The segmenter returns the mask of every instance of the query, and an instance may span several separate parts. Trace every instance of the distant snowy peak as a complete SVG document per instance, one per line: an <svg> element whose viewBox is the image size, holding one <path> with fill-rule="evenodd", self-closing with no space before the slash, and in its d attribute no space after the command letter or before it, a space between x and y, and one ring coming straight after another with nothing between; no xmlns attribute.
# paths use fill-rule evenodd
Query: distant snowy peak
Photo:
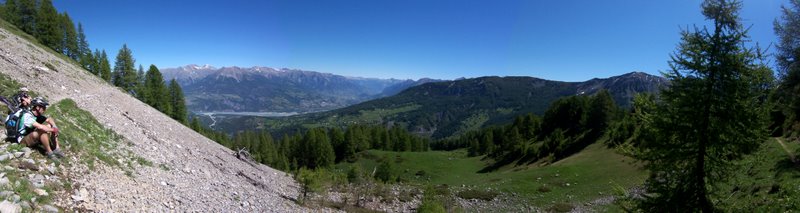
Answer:
<svg viewBox="0 0 800 213"><path fill-rule="evenodd" d="M184 71L189 71L208 70L212 70L217 69L213 66L208 64L200 65L194 64L190 64L179 68L183 70Z"/></svg>
<svg viewBox="0 0 800 213"><path fill-rule="evenodd" d="M267 67L253 66L255 67L249 68L252 70L256 72L277 72L279 71L273 68Z"/></svg>

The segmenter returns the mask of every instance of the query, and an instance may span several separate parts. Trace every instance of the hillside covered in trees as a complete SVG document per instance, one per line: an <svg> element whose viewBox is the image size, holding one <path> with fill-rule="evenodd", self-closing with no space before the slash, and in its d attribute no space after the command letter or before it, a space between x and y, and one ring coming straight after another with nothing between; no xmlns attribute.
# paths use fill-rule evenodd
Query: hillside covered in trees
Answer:
<svg viewBox="0 0 800 213"><path fill-rule="evenodd" d="M584 82L560 82L528 77L488 77L429 83L410 88L394 96L379 99L332 111L280 118L271 118L240 116L232 116L221 119L214 125L216 129L226 132L237 132L253 126L276 133L301 131L309 127L345 127L351 124L359 124L399 126L413 133L439 139L461 134L475 130L512 121L515 117L531 113L541 116L552 102L562 97L577 95L590 95L606 89L614 101L623 106L629 106L630 102L635 94L645 92L654 93L667 82L663 78L642 73L635 72L604 79L594 79Z"/></svg>
<svg viewBox="0 0 800 213"><path fill-rule="evenodd" d="M124 43L115 59L113 71L105 50L96 50L92 52L82 25L78 23L77 27L66 12L58 13L51 0L6 0L1 12L3 19L39 41L43 45L79 65L84 69L125 91L140 100L179 121L186 124L188 117L183 91L174 79L167 85L156 65L151 65L145 74L141 64L137 72L135 68L136 63L131 50ZM54 70L52 64L47 67Z"/></svg>
<svg viewBox="0 0 800 213"><path fill-rule="evenodd" d="M396 192L371 190L398 182L411 183L389 187L419 187L397 199L419 200L417 211L459 211L454 195L471 202L482 198L491 203L499 193L520 194L525 198L566 197L568 201L552 202L548 211L574 210L571 196L589 194L624 211L672 211L731 212L788 211L800 208L797 176L800 172L795 154L800 131L800 66L798 62L800 27L800 0L783 7L782 19L775 21L775 30L781 41L777 46L777 77L766 61L768 55L757 45L752 45L739 16L741 1L704 0L700 8L710 25L682 30L680 43L670 57L670 70L663 73L664 78L638 73L574 83L551 81L528 77L483 77L425 84L410 88L396 95L332 111L284 118L233 117L219 124L234 135L208 129L195 116L188 122L183 94L175 79L167 84L158 68L152 64L147 71L140 64L138 70L131 50L124 44L117 56L112 70L104 51L90 52L80 24L76 30L66 14L57 14L49 1L7 0L2 8L3 17L50 49L102 79L98 85L112 84L122 91L114 100L126 100L134 97L169 116L162 123L175 120L235 151L236 161L227 150L225 159L257 168L250 160L293 173L303 197L292 201L302 204L314 198L314 194L325 197L329 191L345 195L335 205L347 206L350 200L362 207L360 202ZM445 179L430 175L431 171L396 168L405 161L418 162L403 157L420 153L448 162L471 162L470 169L483 166L470 177L482 180L480 191L463 184L460 188L443 185L431 186L429 181ZM611 152L615 165L646 174L643 181L629 185L615 185L617 180L585 181L614 171L573 172L602 166L586 159L606 159ZM143 125L125 112L112 114L119 120L114 128L160 145L165 142L140 129L157 127ZM246 172L229 170L222 164L206 159L215 169L265 190L269 188ZM571 191L579 181L616 189L614 195ZM199 159L196 152L174 136L169 142L179 142L167 147L185 158ZM189 168L178 170L149 168L171 174L194 173ZM506 182L513 176L532 170L543 172ZM453 164L435 169L448 171L464 168ZM584 163L574 168L559 166L576 162ZM47 67L57 72L64 63ZM154 185L178 188L163 181ZM580 156L588 148L592 152L590 157ZM530 188L509 189L521 183ZM142 117L150 107L137 112ZM138 129L125 129L130 123ZM366 172L360 165L370 165Z"/></svg>

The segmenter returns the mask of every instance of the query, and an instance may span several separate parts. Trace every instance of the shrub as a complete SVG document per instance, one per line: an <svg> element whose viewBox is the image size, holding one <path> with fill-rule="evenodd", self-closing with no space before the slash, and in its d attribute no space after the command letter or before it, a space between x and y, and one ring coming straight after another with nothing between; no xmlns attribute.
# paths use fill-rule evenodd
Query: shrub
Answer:
<svg viewBox="0 0 800 213"><path fill-rule="evenodd" d="M359 184L359 183L363 182L363 170L359 164L355 164L349 168L347 175L347 179L349 183Z"/></svg>
<svg viewBox="0 0 800 213"><path fill-rule="evenodd" d="M420 206L418 207L417 212L420 213L444 213L446 212L444 207L441 203L434 199L424 199Z"/></svg>
<svg viewBox="0 0 800 213"><path fill-rule="evenodd" d="M378 166L375 176L375 178L385 183L386 183L392 180L395 180L394 167L395 167L393 161L386 159L384 159L382 163Z"/></svg>

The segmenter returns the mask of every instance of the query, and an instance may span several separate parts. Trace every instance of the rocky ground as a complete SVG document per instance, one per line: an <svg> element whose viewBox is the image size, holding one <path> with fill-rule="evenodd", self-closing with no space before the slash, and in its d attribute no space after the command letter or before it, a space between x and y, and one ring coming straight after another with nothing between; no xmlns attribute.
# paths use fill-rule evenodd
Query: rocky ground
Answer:
<svg viewBox="0 0 800 213"><path fill-rule="evenodd" d="M16 160L0 161L0 168L21 173L35 184L42 179L46 182L67 178L73 190L52 196L54 206L40 206L37 210L50 211L53 207L83 211L130 212L200 211L207 212L293 212L328 211L323 209L308 209L297 205L294 201L298 195L298 187L290 175L263 165L249 163L237 158L232 151L200 135L118 89L113 87L74 64L66 61L4 29L0 29L0 72L44 96L52 103L68 98L75 100L79 108L88 111L104 126L122 136L127 143L121 147L157 166L136 166L128 173L122 169L103 165L96 166L91 169L79 163L57 166L48 160L31 158L28 151L22 151L21 157L16 156L20 153L0 150L0 156L12 157ZM0 197L11 197L0 204L0 209L9 206L16 207L35 206L37 202L14 197L27 197L0 190ZM0 177L0 188L13 188L16 183ZM31 168L20 168L22 164L33 164L38 170Z"/></svg>
<svg viewBox="0 0 800 213"><path fill-rule="evenodd" d="M39 158L33 157L37 154L32 149L15 145L13 149L9 149L10 144L4 144L0 146L0 161L5 162L0 170L0 189L0 198L6 198L0 204L0 212L19 212L23 210L37 210L45 212L58 212L59 208L51 205L49 201L54 195L49 195L53 191L51 188L62 186L65 181L62 171L64 168L56 165L56 163ZM47 189L51 189L49 193Z"/></svg>

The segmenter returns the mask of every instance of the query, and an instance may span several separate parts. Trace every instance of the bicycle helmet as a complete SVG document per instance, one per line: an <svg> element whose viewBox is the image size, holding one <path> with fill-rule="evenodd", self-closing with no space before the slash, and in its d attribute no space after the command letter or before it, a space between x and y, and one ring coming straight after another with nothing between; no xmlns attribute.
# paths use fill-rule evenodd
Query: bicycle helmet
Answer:
<svg viewBox="0 0 800 213"><path fill-rule="evenodd" d="M49 104L44 98L40 97L35 97L31 102L32 106L36 106L47 107L49 106Z"/></svg>

